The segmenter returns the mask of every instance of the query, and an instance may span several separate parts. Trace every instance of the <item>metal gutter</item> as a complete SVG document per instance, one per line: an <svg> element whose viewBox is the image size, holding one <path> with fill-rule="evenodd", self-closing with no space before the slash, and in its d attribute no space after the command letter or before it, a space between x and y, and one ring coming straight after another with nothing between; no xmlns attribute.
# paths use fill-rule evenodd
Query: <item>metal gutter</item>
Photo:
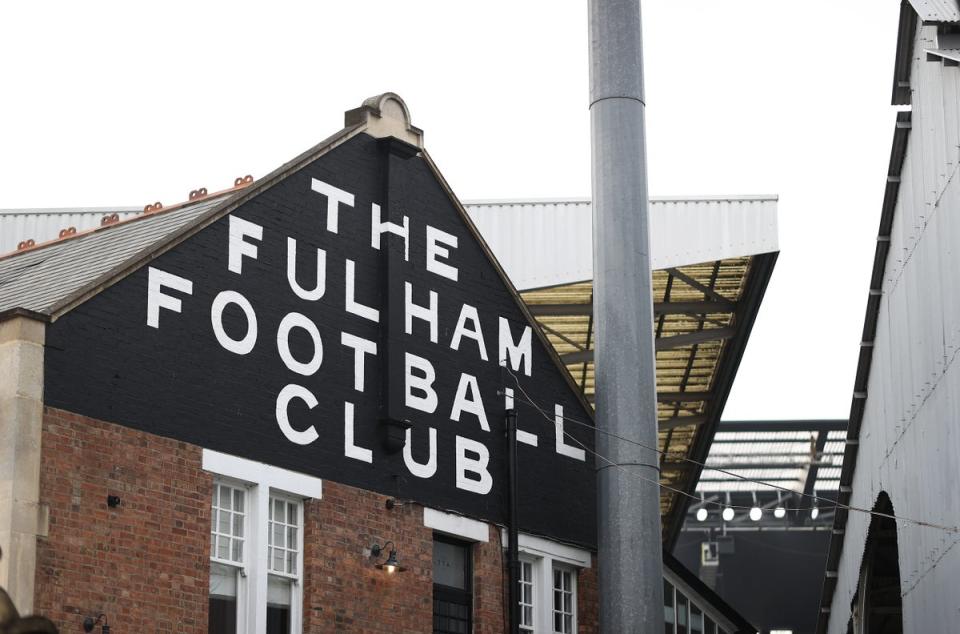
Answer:
<svg viewBox="0 0 960 634"><path fill-rule="evenodd" d="M918 20L917 14L907 0L902 0L895 59L892 98L892 105L910 105L911 101L910 81L914 43L914 38Z"/></svg>
<svg viewBox="0 0 960 634"><path fill-rule="evenodd" d="M872 273L850 413L837 503L848 505L852 494L852 484L858 456L860 430L863 418L878 318L882 295L882 284L890 243L890 236L900 185L900 176L905 157L911 122L911 112L899 112L897 116ZM817 627L817 634L826 634L837 578L839 561L842 554L848 511L838 508L835 512L833 531L828 552Z"/></svg>

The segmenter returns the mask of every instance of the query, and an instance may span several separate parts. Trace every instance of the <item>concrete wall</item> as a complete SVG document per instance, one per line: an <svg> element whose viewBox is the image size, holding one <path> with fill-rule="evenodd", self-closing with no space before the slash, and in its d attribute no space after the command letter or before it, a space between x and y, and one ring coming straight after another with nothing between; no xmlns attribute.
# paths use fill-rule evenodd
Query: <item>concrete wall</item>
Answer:
<svg viewBox="0 0 960 634"><path fill-rule="evenodd" d="M960 525L960 496L957 486L960 469L960 363L954 363L960 353L960 140L960 68L928 60L925 49L937 48L936 25L919 25L912 70L912 122L883 280L881 304L851 502L852 506L872 508L881 491L887 491L897 515L950 526ZM904 632L956 632L960 570L960 534L899 522L897 526ZM850 513L827 631L839 634L845 633L857 585L870 517L864 513Z"/></svg>
<svg viewBox="0 0 960 634"><path fill-rule="evenodd" d="M45 324L24 318L14 318L0 323L0 548L3 554L0 564L0 585L7 590L21 614L33 612L36 551L36 535L45 531L45 511L39 504L39 485Z"/></svg>

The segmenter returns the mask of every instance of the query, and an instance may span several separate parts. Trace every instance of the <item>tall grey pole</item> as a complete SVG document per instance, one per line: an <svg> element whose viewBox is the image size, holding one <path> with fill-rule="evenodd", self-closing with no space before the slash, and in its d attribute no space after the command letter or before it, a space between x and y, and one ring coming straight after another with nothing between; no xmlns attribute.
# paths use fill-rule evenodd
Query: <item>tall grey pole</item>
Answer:
<svg viewBox="0 0 960 634"><path fill-rule="evenodd" d="M658 456L655 452L617 439L603 431L656 448L657 439L656 384L644 113L645 113L640 0L589 0L590 93L594 267L594 286L597 452L620 467L598 458L598 563L601 630L602 634L663 632L663 599Z"/></svg>

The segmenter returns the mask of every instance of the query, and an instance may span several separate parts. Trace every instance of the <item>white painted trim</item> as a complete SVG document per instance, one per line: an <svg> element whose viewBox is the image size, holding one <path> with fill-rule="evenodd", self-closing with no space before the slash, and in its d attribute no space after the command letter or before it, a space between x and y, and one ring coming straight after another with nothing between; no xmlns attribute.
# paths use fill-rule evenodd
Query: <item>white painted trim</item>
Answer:
<svg viewBox="0 0 960 634"><path fill-rule="evenodd" d="M536 557L551 559L560 563L579 568L590 568L592 563L592 555L590 551L551 540L541 537L520 533L518 541L518 551ZM506 529L501 529L503 546L506 549L509 545L509 536Z"/></svg>
<svg viewBox="0 0 960 634"><path fill-rule="evenodd" d="M322 479L243 458L203 448L202 453L202 467L205 471L258 485L304 498L322 499Z"/></svg>
<svg viewBox="0 0 960 634"><path fill-rule="evenodd" d="M430 528L440 533L476 542L489 542L489 529L488 524L459 515L423 507L423 522L425 527Z"/></svg>

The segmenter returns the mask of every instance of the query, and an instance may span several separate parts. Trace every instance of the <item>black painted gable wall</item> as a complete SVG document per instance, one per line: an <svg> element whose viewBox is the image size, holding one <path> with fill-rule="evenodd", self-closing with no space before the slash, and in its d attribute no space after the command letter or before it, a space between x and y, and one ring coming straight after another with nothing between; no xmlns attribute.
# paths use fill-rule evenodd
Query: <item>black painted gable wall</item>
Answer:
<svg viewBox="0 0 960 634"><path fill-rule="evenodd" d="M398 142L380 141L361 133L240 206L231 214L263 227L262 239L244 238L258 249L255 257L241 257L242 273L228 270L230 217L222 218L52 323L47 332L45 404L289 469L505 524L507 479L504 425L504 388L514 388L520 429L536 434L538 446L519 445L521 530L592 547L595 543L595 485L592 454L582 460L558 453L554 412L558 403L567 417L585 422L591 419L536 334L531 332L532 372L507 371L498 364L498 320L507 318L515 342L530 324L428 164ZM236 354L219 344L212 326L211 305L222 291L235 291L248 300L256 315L257 339L249 354ZM277 332L282 319L295 311L315 324L322 341L322 364L310 377L289 370L278 353ZM436 371L437 412L427 413L405 405L405 353L427 359ZM437 431L436 472L430 478L416 477L405 464L403 452L384 442L384 419L403 420L412 426L412 457L427 463L430 426ZM470 447L480 442L489 452L490 491L483 494L456 486L458 436ZM164 287L162 294L181 300L180 312L161 306L156 327L147 325L149 268L192 281L192 294ZM313 426L318 438L303 446L287 439L277 422L277 396L289 384L307 389L318 401L313 410L296 398L288 406L290 426L299 432ZM326 290L321 300L307 301L296 296L287 282L288 237L297 240L297 278L306 289L315 286L318 247L326 252ZM427 224L457 237L458 245L439 260L457 268L457 282L427 270ZM415 304L427 306L431 290L438 294L438 343L431 342L428 323L414 318L412 335L404 329L404 282L411 282ZM476 377L489 428L486 432L475 415L465 411L457 422L449 418L462 373ZM477 308L488 360L482 361L476 341L464 336L457 352L449 347L464 302ZM371 205L379 204L383 220L399 224L409 216L409 260L401 237L384 232L380 251L371 246ZM328 230L327 198L311 188L314 178L354 194L354 206L339 206L337 234ZM345 311L345 260L356 262L356 301L380 311L380 324ZM343 332L378 343L377 356L366 355L363 392L355 389L355 352L341 343ZM345 403L353 403L355 446L372 451L372 464L345 454ZM223 330L233 339L242 339L249 327L241 309L229 304L223 311ZM293 328L288 341L295 360L307 362L315 348L305 329ZM567 421L562 438L570 448L593 447L592 429ZM515 379L544 412L525 404ZM467 449L466 458L475 462L480 456Z"/></svg>

